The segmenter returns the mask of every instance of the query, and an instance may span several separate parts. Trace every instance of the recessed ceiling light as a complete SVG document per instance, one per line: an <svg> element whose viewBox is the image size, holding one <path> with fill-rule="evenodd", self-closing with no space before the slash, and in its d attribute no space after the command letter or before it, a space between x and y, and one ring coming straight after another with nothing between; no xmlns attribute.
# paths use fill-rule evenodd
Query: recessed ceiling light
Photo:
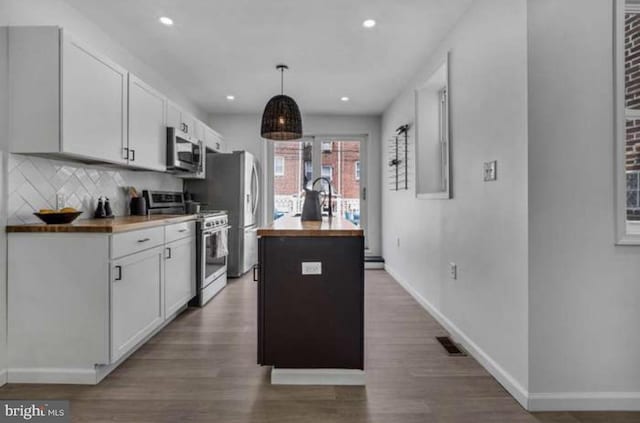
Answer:
<svg viewBox="0 0 640 423"><path fill-rule="evenodd" d="M372 19L367 19L362 23L363 27L368 28L372 28L376 25L376 21Z"/></svg>
<svg viewBox="0 0 640 423"><path fill-rule="evenodd" d="M227 100L231 101L235 100L235 96L233 95L227 95L226 98Z"/></svg>
<svg viewBox="0 0 640 423"><path fill-rule="evenodd" d="M346 96L342 96L340 100L344 102L348 102L350 99L350 98Z"/></svg>
<svg viewBox="0 0 640 423"><path fill-rule="evenodd" d="M174 23L172 19L168 17L164 16L163 16L159 18L160 23L161 23L167 26L172 26Z"/></svg>

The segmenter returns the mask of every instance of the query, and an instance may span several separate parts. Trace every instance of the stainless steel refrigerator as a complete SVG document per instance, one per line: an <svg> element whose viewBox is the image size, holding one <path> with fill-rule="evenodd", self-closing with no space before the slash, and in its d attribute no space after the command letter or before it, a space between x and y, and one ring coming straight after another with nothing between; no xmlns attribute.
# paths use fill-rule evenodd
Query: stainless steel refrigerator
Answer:
<svg viewBox="0 0 640 423"><path fill-rule="evenodd" d="M185 190L192 195L193 200L200 202L203 210L227 210L229 214L229 240L228 275L234 277L241 276L250 270L257 262L257 231L259 216L260 187L259 164L251 153L244 151L236 151L230 154L216 153L208 153L206 159L206 180L190 180L185 182Z"/></svg>

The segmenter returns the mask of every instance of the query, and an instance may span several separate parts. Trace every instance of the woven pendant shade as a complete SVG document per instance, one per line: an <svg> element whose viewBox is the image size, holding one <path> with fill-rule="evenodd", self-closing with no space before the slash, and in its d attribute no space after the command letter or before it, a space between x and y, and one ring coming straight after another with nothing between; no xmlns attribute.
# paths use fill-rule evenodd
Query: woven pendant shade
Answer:
<svg viewBox="0 0 640 423"><path fill-rule="evenodd" d="M276 95L270 99L265 108L262 119L261 134L263 138L279 141L292 140L300 139L303 136L301 115L297 104L291 97L284 95Z"/></svg>
<svg viewBox="0 0 640 423"><path fill-rule="evenodd" d="M273 97L269 100L263 112L261 128L261 136L264 138L277 141L295 140L301 138L303 134L301 114L298 106L294 99L288 96L283 94L283 71L287 69L286 65L278 65L277 69L281 71L281 94Z"/></svg>

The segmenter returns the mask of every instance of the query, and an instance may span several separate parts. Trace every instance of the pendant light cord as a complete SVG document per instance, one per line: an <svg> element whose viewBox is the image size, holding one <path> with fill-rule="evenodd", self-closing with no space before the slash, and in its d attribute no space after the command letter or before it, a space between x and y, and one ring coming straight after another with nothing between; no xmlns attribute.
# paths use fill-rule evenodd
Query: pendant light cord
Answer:
<svg viewBox="0 0 640 423"><path fill-rule="evenodd" d="M283 79L284 71L284 67L282 67L280 68L281 72L281 95L283 95Z"/></svg>

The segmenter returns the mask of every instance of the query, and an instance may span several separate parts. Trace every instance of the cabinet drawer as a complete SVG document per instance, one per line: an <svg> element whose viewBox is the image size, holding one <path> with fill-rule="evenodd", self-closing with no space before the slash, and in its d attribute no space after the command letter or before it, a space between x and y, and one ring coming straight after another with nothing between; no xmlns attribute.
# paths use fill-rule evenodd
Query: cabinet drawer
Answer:
<svg viewBox="0 0 640 423"><path fill-rule="evenodd" d="M157 227L146 229L133 231L120 234L111 235L111 259L121 257L164 244L164 227Z"/></svg>
<svg viewBox="0 0 640 423"><path fill-rule="evenodd" d="M181 239L195 235L195 231L196 229L194 220L190 222L184 222L176 224L169 225L165 227L165 235L166 243Z"/></svg>

